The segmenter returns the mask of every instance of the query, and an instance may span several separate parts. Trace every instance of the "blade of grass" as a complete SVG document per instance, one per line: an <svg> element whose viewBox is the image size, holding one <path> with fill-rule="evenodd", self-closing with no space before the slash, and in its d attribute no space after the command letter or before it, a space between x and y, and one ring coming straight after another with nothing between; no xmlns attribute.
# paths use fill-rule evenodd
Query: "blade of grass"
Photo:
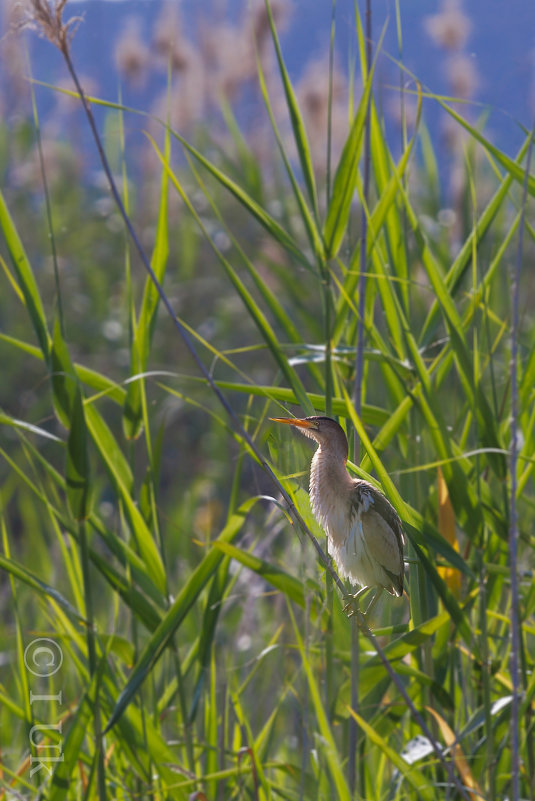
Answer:
<svg viewBox="0 0 535 801"><path fill-rule="evenodd" d="M437 98L439 105L457 122L470 134L471 138L479 142L507 171L519 184L524 187L526 193L535 196L535 176L531 175L528 168L524 167L519 163L519 159L514 160L509 157L487 139L473 126L449 105ZM529 133L528 142L533 139L533 131Z"/></svg>
<svg viewBox="0 0 535 801"><path fill-rule="evenodd" d="M294 390L288 387L280 387L272 385L245 384L217 379L215 383L222 389L258 397L263 397L274 402L278 402L284 405L291 404L300 404ZM369 425L386 425L389 418L388 412L376 406L365 404L362 411L362 419ZM312 408L317 411L326 411L324 395L307 392L308 402L306 408ZM332 412L339 416L346 416L346 405L344 399L336 397L332 401ZM183 379L194 382L203 382L204 379L194 376L182 376ZM172 388L166 387L167 391L174 392Z"/></svg>
<svg viewBox="0 0 535 801"><path fill-rule="evenodd" d="M392 174L376 205L368 218L368 228L372 235L368 237L366 251L366 263L376 243L376 238L381 230L389 211L397 196L401 180L407 169L415 139L414 135L409 142L397 166L393 168ZM340 340L347 320L347 298L353 298L360 273L357 268L360 255L359 245L354 250L351 258L349 268L344 285L344 291L338 301L333 336L335 346Z"/></svg>
<svg viewBox="0 0 535 801"><path fill-rule="evenodd" d="M166 576L162 561L151 532L131 495L131 474L120 448L106 423L93 406L86 404L85 409L85 415L87 427L104 463L114 487L123 502L128 520L139 551L143 559L148 574L155 585L161 592L165 592Z"/></svg>
<svg viewBox="0 0 535 801"><path fill-rule="evenodd" d="M391 747L378 731L371 726L366 720L351 709L349 711L370 741L379 747L388 759L399 771L405 780L416 792L419 798L425 801L435 801L436 797L435 790L432 786L428 778L416 767L408 763L399 755L398 751Z"/></svg>
<svg viewBox="0 0 535 801"><path fill-rule="evenodd" d="M257 71L260 88L264 102L285 168L289 178L309 240L317 262L321 265L325 259L325 249L319 225L318 209L315 200L311 198L313 205L313 212L310 211L298 180L295 174L283 143L283 139L280 133L271 104L260 57L257 51ZM290 116L296 143L304 132L306 138L302 143L301 151L309 158L310 152L305 131L295 97L288 77L285 73L289 88L295 103L294 114L290 108ZM316 191L314 184L314 175L312 166L310 163L310 173L312 180L314 199Z"/></svg>
<svg viewBox="0 0 535 801"><path fill-rule="evenodd" d="M265 0L265 4L278 64L283 84L287 107L289 113L302 171L316 223L319 219L317 195L313 165L305 127L294 91L286 68L271 10L269 0Z"/></svg>
<svg viewBox="0 0 535 801"><path fill-rule="evenodd" d="M133 339L131 347L131 376L146 372L148 360L159 304L159 296L151 279L147 275L138 321L133 320ZM168 177L166 169L162 169L158 217L151 266L159 282L163 285L169 252L168 229ZM127 439L136 439L140 433L143 419L142 404L142 382L134 381L128 384L123 417L123 427ZM169 132L167 129L165 141L165 159L170 160L170 143Z"/></svg>
<svg viewBox="0 0 535 801"><path fill-rule="evenodd" d="M24 421L16 419L4 413L0 413L0 425L5 425L51 440L58 443L62 442L61 438L60 438L48 431L40 427Z"/></svg>
<svg viewBox="0 0 535 801"><path fill-rule="evenodd" d="M305 589L301 581L282 569L231 544L226 542L214 541L214 547L221 550L230 557L257 574L274 587L285 595L289 599L303 608L305 607Z"/></svg>
<svg viewBox="0 0 535 801"><path fill-rule="evenodd" d="M44 360L48 361L50 346L50 338L42 301L34 274L22 243L10 214L3 195L0 190L0 228L3 232L8 251L12 261L20 289L24 297L24 301L30 317Z"/></svg>
<svg viewBox="0 0 535 801"><path fill-rule="evenodd" d="M369 76L366 81L361 99L347 139L334 177L332 197L328 209L324 227L324 236L327 259L335 258L346 234L353 196L355 191L362 140L364 134L367 116L367 112L374 74L374 65L372 65Z"/></svg>
<svg viewBox="0 0 535 801"><path fill-rule="evenodd" d="M10 558L7 556L0 555L0 566L5 570L7 574L23 582L38 594L45 597L49 596L53 598L65 608L67 612L79 622L85 624L87 621L57 589L47 584L31 571L21 564Z"/></svg>
<svg viewBox="0 0 535 801"><path fill-rule="evenodd" d="M310 266L307 259L298 245L287 231L235 182L213 164L176 132L170 132L196 160L223 186L235 197L238 201L287 252L301 264L306 267Z"/></svg>
<svg viewBox="0 0 535 801"><path fill-rule="evenodd" d="M70 429L67 444L66 465L65 472L66 480L67 500L71 513L75 520L80 521L87 519L90 513L90 499L91 489L88 452L87 447L87 430L85 421L84 408L80 389L77 385L70 419Z"/></svg>

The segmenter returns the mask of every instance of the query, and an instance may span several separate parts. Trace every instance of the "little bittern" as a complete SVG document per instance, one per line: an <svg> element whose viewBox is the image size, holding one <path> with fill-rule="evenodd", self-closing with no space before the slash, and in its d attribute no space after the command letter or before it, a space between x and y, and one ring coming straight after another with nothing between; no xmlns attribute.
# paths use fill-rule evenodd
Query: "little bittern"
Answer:
<svg viewBox="0 0 535 801"><path fill-rule="evenodd" d="M364 588L376 586L386 589L391 595L402 596L404 572L403 549L404 540L401 521L395 510L383 494L366 481L353 478L347 472L348 445L346 436L340 425L329 417L316 416L299 419L271 418L275 422L288 424L297 428L301 433L317 442L319 446L312 459L310 477L310 496L313 513L327 534L329 550L337 566L341 578L348 578L351 582Z"/></svg>

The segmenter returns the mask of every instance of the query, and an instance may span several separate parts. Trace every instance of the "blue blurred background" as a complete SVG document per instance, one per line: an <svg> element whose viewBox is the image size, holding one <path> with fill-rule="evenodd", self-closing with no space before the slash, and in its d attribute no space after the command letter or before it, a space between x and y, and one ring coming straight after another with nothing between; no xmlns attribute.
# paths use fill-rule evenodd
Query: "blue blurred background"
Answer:
<svg viewBox="0 0 535 801"><path fill-rule="evenodd" d="M396 25L396 4L390 0L372 0L373 38L376 44L383 35L382 48L385 54L379 61L377 75L378 92L388 108L393 86L399 85L399 72L390 57L398 59L432 92L457 97L451 76L457 70L457 81L469 83L466 100L472 103L470 114L473 121L488 113L487 132L497 145L512 153L523 138L518 126L532 127L535 108L535 2L529 0L470 0L464 3L404 0L400 3L402 50L400 55ZM116 57L116 44L133 19L137 20L137 30L149 46L154 33L154 27L166 3L162 0L86 0L68 3L66 13L84 16L76 32L75 59L80 71L91 78L95 90L107 99L116 99L118 80ZM284 18L281 36L285 57L293 79L297 81L311 60L324 58L328 49L332 4L327 0L296 0L274 4ZM209 26L215 27L231 23L240 27L248 5L247 1L188 0L166 4L179 10L182 35L193 43L198 43L200 30ZM355 20L353 0L338 0L336 7L336 50L339 66L347 72L355 58ZM65 70L58 55L43 41L34 36L29 39L34 76L46 81L57 82L65 78ZM126 80L125 101L141 108L149 108L159 80L165 84L165 73L161 71L132 87ZM448 47L449 26L454 27L456 11L468 20L467 28L459 34L464 40ZM432 128L438 113L437 104L426 103L425 117ZM415 87L406 73L401 80L410 90Z"/></svg>

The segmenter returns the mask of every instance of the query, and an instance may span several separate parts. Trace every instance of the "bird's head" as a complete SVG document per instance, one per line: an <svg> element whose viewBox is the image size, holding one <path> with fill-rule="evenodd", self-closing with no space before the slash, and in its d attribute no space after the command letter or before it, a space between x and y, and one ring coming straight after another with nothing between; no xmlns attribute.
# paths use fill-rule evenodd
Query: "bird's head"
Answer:
<svg viewBox="0 0 535 801"><path fill-rule="evenodd" d="M286 424L290 425L296 428L304 435L316 441L324 451L347 461L348 455L348 447L347 438L341 426L334 419L324 416L313 416L304 418L269 418L274 422Z"/></svg>

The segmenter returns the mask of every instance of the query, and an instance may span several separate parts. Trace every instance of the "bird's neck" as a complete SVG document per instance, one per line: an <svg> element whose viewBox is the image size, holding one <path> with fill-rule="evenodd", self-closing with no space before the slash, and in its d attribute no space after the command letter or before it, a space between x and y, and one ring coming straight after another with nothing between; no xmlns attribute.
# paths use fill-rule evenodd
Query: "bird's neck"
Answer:
<svg viewBox="0 0 535 801"><path fill-rule="evenodd" d="M316 451L312 459L310 477L310 497L313 512L316 518L324 528L329 529L329 521L334 514L339 515L343 511L340 507L345 497L353 487L353 482L347 471L344 460L337 454L323 450L321 445Z"/></svg>

